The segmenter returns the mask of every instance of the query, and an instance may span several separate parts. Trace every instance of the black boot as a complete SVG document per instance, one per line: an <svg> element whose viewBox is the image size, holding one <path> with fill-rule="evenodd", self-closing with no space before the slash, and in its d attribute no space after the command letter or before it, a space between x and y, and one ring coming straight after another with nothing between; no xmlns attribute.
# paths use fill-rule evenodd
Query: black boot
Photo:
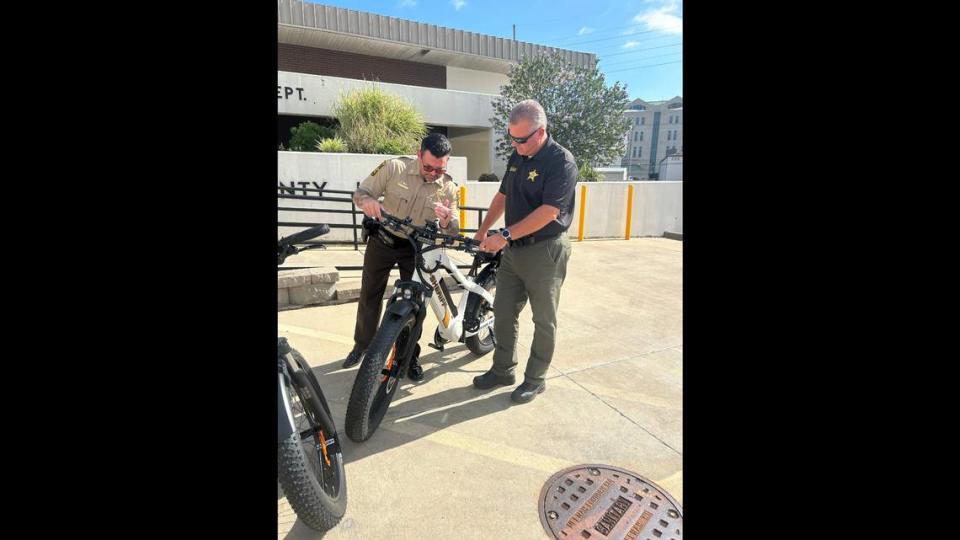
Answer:
<svg viewBox="0 0 960 540"><path fill-rule="evenodd" d="M362 359L364 351L360 351L352 350L347 356L342 366L344 369L352 367L358 364Z"/></svg>
<svg viewBox="0 0 960 540"><path fill-rule="evenodd" d="M515 383L515 378L513 375L509 376L502 376L494 374L492 370L490 370L482 375L478 376L473 379L473 385L479 389L488 389L498 385L510 385Z"/></svg>
<svg viewBox="0 0 960 540"><path fill-rule="evenodd" d="M511 397L512 401L523 404L531 401L539 394L545 391L545 383L536 384L527 382L525 382L520 385L512 392Z"/></svg>
<svg viewBox="0 0 960 540"><path fill-rule="evenodd" d="M417 382L422 381L424 378L422 366L420 365L419 360L420 347L418 343L415 347L414 353L407 371L407 375L410 380Z"/></svg>

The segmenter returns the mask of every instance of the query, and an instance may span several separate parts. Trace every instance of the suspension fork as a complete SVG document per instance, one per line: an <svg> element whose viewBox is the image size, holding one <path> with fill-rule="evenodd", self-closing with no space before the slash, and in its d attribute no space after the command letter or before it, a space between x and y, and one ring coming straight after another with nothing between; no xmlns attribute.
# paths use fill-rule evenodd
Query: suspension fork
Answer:
<svg viewBox="0 0 960 540"><path fill-rule="evenodd" d="M397 351L398 360L389 375L396 376L401 373L405 373L405 369L409 364L422 332L422 328L427 312L427 301L433 293L432 289L425 284L417 281L404 281L398 280L395 284L395 291L391 297L384 313L384 319L393 314L402 320L412 313L415 318L409 337L402 350Z"/></svg>

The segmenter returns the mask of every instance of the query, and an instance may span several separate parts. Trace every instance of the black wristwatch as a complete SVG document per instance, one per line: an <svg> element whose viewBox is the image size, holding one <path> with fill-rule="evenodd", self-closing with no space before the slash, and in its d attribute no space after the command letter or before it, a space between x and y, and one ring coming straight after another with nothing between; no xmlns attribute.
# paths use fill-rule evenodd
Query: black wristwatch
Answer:
<svg viewBox="0 0 960 540"><path fill-rule="evenodd" d="M509 241L511 239L511 235L509 229L505 228L504 228L502 229L501 230L501 234L503 238Z"/></svg>

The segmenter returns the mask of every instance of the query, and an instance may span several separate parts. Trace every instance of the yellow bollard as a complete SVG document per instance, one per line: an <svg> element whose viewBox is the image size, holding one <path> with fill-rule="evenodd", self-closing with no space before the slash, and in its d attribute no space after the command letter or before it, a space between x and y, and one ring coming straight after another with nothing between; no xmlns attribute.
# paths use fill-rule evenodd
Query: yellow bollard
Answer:
<svg viewBox="0 0 960 540"><path fill-rule="evenodd" d="M579 220L578 241L583 241L584 235L584 224L586 201L586 185L582 183L581 188L580 215Z"/></svg>
<svg viewBox="0 0 960 540"><path fill-rule="evenodd" d="M632 207L632 202L634 190L634 186L629 184L628 189L627 209L626 220L626 224L625 239L629 240L631 236L631 229Z"/></svg>
<svg viewBox="0 0 960 540"><path fill-rule="evenodd" d="M459 210L460 212L459 217L460 229L462 230L466 227L465 216L465 212L464 207L466 203L466 186L461 186L459 193ZM480 225L478 223L478 228Z"/></svg>

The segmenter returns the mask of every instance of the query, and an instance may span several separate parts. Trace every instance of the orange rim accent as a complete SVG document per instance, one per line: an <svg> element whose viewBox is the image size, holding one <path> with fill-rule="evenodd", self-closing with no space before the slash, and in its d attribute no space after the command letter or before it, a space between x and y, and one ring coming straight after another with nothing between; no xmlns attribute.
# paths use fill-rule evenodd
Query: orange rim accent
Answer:
<svg viewBox="0 0 960 540"><path fill-rule="evenodd" d="M386 371L390 371L395 360L396 354L396 344L394 344L391 350L386 366ZM386 381L390 375L385 375L382 377L382 381Z"/></svg>
<svg viewBox="0 0 960 540"><path fill-rule="evenodd" d="M326 444L326 438L324 434L322 428L320 431L321 443L322 453L325 461L328 467L331 466L331 463L328 456Z"/></svg>

